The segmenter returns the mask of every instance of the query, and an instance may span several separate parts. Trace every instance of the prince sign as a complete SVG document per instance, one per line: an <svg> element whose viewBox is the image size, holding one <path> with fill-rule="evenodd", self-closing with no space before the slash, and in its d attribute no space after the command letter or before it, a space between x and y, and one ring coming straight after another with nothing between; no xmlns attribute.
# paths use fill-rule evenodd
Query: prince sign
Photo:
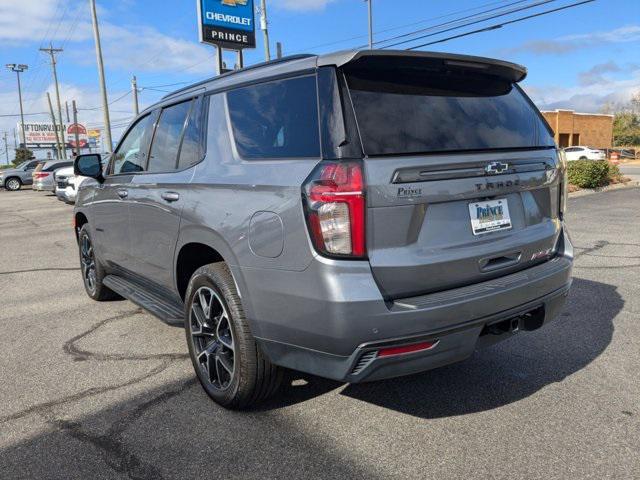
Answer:
<svg viewBox="0 0 640 480"><path fill-rule="evenodd" d="M201 42L213 44L224 48L240 50L247 47L251 48L255 46L254 4L252 0L197 0L198 9L200 40Z"/></svg>

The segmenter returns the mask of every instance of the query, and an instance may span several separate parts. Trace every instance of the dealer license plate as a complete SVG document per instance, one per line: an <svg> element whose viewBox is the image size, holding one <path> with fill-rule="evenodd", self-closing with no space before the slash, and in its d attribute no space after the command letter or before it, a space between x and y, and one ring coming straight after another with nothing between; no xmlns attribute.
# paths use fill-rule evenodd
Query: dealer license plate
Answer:
<svg viewBox="0 0 640 480"><path fill-rule="evenodd" d="M491 232L511 229L512 225L508 207L508 203L506 199L498 199L487 201L470 203L469 208L472 230L474 235L479 235Z"/></svg>

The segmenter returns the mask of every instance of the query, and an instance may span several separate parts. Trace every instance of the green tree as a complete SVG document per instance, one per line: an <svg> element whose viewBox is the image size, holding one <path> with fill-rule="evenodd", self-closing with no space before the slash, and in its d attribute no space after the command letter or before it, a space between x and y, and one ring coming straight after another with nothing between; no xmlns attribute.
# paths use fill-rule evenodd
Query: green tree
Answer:
<svg viewBox="0 0 640 480"><path fill-rule="evenodd" d="M640 92L634 94L628 104L621 108L617 109L614 114L613 135L613 140L614 146L640 146Z"/></svg>
<svg viewBox="0 0 640 480"><path fill-rule="evenodd" d="M15 159L13 163L18 164L24 161L34 158L33 152L30 150L26 148L16 148L15 151Z"/></svg>

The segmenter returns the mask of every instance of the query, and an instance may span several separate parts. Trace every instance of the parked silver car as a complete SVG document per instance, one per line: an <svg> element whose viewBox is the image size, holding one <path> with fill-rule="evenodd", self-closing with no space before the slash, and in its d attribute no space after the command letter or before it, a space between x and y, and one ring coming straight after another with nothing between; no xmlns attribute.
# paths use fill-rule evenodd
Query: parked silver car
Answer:
<svg viewBox="0 0 640 480"><path fill-rule="evenodd" d="M73 166L73 161L54 160L52 161L48 161L43 164L41 168L36 168L32 175L33 177L33 189L39 191L55 192L54 173L57 169Z"/></svg>
<svg viewBox="0 0 640 480"><path fill-rule="evenodd" d="M8 190L13 191L19 190L24 185L31 185L33 180L32 178L32 174L36 167L41 161L39 160L29 160L20 164L13 168L0 170L0 188L3 187Z"/></svg>
<svg viewBox="0 0 640 480"><path fill-rule="evenodd" d="M74 214L84 286L89 297L102 301L120 294L167 321L183 321L195 373L209 396L226 407L243 408L269 396L279 385L284 367L338 380L355 383L416 373L469 358L476 349L541 327L559 315L571 284L573 250L564 222L566 199L566 162L558 153L549 126L518 84L527 75L524 67L498 60L441 53L367 50L290 57L236 71L181 89L140 113L123 137L104 170L99 155L80 155L74 171L97 180L80 188ZM532 363L544 351L531 352Z"/></svg>

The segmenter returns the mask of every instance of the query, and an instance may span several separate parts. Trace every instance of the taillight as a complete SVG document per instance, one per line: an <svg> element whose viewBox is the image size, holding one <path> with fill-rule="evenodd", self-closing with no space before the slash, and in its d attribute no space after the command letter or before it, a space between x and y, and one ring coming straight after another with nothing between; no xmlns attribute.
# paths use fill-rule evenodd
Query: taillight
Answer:
<svg viewBox="0 0 640 480"><path fill-rule="evenodd" d="M34 174L34 178L39 179L45 178L45 177L49 176L50 173L46 172L37 172L35 173Z"/></svg>
<svg viewBox="0 0 640 480"><path fill-rule="evenodd" d="M559 208L560 218L563 219L567 207L568 187L568 170L566 156L564 151L558 148L558 157L560 165L561 175L560 195L559 204Z"/></svg>
<svg viewBox="0 0 640 480"><path fill-rule="evenodd" d="M303 186L307 218L310 234L315 247L319 253L331 256L358 258L366 258L365 221L366 206L365 201L365 186L362 163L357 161L330 162L324 161L316 167Z"/></svg>

